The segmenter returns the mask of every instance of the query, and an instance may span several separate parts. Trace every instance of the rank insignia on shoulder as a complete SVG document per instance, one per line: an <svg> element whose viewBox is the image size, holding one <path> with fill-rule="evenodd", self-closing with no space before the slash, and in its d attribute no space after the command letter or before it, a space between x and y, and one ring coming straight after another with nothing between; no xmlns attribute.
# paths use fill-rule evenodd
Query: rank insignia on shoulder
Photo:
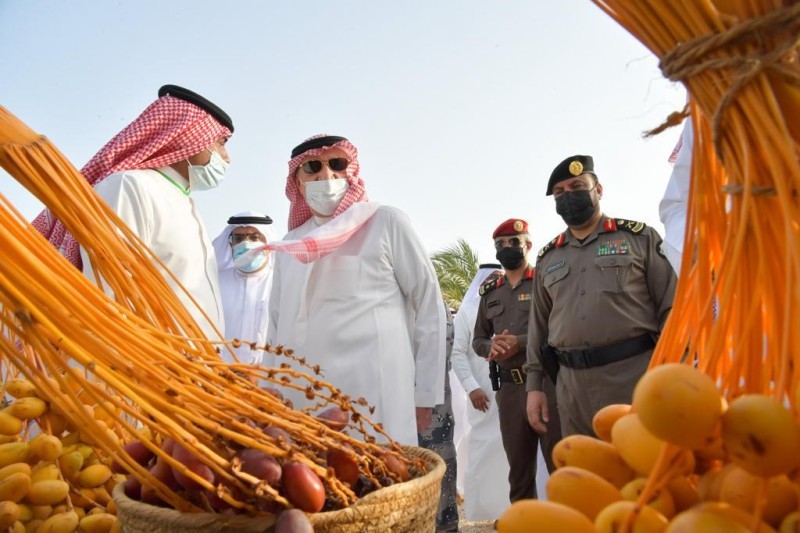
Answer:
<svg viewBox="0 0 800 533"><path fill-rule="evenodd" d="M484 282L481 286L479 290L479 295L482 296L490 292L499 287L503 284L504 277L498 273L496 273L489 276Z"/></svg>
<svg viewBox="0 0 800 533"><path fill-rule="evenodd" d="M566 232L560 234L541 249L538 254L538 259L541 259L545 255L554 249L563 246L566 240Z"/></svg>
<svg viewBox="0 0 800 533"><path fill-rule="evenodd" d="M518 301L530 301L531 299L531 293L520 293L518 296Z"/></svg>
<svg viewBox="0 0 800 533"><path fill-rule="evenodd" d="M646 228L646 224L642 222L617 218L614 221L616 228L614 229L624 231L635 234L639 234Z"/></svg>

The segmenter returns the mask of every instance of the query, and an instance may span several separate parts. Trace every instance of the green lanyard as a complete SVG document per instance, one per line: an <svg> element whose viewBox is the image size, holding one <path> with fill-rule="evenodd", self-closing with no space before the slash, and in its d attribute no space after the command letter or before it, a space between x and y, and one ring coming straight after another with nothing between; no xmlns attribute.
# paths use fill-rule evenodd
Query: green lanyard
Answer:
<svg viewBox="0 0 800 533"><path fill-rule="evenodd" d="M184 187L168 176L159 170L152 168L150 169L159 173L172 184L181 191L184 195L189 196L190 192L188 188Z"/></svg>

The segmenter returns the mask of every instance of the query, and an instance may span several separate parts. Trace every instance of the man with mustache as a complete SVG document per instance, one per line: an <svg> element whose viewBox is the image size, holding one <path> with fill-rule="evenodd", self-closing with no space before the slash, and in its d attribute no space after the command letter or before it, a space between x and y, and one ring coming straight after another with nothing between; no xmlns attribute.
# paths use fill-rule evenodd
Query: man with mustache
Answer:
<svg viewBox="0 0 800 533"><path fill-rule="evenodd" d="M539 251L528 330L527 361L527 412L530 424L538 431L546 431L546 422L555 414L549 410L543 387L545 380L555 381L558 410L563 435L578 434L593 435L592 419L597 411L610 404L631 403L634 386L648 367L655 344L671 310L676 284L676 277L662 250L662 239L656 231L643 223L605 216L598 205L604 190L594 170L593 157L586 155L576 155L567 158L553 169L545 194L554 196L557 212L569 227Z"/></svg>

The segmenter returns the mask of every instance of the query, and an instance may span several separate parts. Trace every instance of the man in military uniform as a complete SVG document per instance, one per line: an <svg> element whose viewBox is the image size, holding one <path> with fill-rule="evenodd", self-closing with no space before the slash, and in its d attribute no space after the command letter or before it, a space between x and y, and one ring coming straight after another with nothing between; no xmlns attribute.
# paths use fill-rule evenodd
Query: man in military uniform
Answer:
<svg viewBox="0 0 800 533"><path fill-rule="evenodd" d="M496 395L502 440L509 464L510 501L537 497L536 482L537 455L540 436L526 421L526 376L521 366L526 362L529 311L532 297L534 270L525 258L532 247L528 233L528 223L519 219L509 219L501 224L493 234L498 260L505 270L505 275L490 276L480 289L481 299L475 325L473 348L478 355L489 360L490 372L495 390L499 389ZM555 469L552 460L552 449L560 438L558 415L551 417L541 438L542 451L550 473ZM556 414L555 395L551 386L549 398L553 402L552 411Z"/></svg>
<svg viewBox="0 0 800 533"><path fill-rule="evenodd" d="M672 306L677 279L661 248L662 240L655 230L640 222L611 218L602 214L599 204L604 190L594 171L592 156L576 155L563 160L551 173L546 193L555 197L557 212L569 227L539 252L534 283L534 298L528 328L527 362L528 418L533 428L544 432L546 421L555 414L548 406L544 384L557 376L556 395L563 434L593 434L592 419L598 410L610 404L631 402L634 387L647 368L656 342Z"/></svg>

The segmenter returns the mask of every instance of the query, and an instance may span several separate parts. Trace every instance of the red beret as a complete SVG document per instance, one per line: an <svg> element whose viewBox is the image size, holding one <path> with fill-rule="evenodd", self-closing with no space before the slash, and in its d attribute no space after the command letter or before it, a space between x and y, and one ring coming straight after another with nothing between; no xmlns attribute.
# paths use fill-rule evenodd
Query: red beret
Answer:
<svg viewBox="0 0 800 533"><path fill-rule="evenodd" d="M512 218L505 221L497 227L492 236L493 239L502 236L508 236L528 233L528 223L521 219Z"/></svg>

